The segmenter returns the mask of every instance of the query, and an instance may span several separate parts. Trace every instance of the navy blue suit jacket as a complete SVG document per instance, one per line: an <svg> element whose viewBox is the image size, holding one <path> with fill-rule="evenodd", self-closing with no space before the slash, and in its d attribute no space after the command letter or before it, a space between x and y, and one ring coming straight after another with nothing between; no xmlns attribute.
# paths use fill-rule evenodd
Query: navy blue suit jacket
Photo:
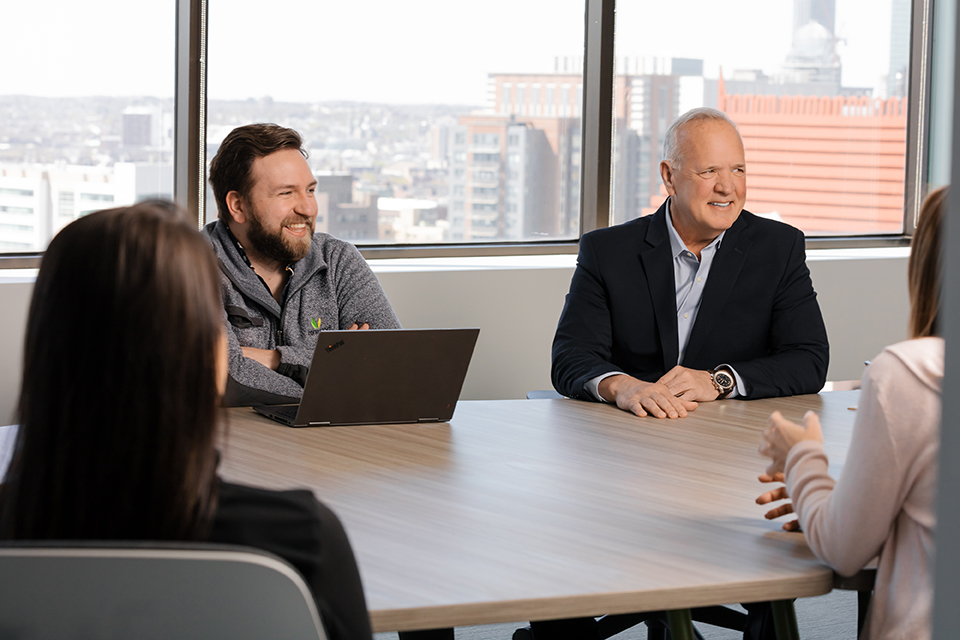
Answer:
<svg viewBox="0 0 960 640"><path fill-rule="evenodd" d="M819 392L824 383L829 359L826 331L805 260L804 235L793 227L743 211L727 232L715 257L681 366L704 371L726 363L734 368L747 386L747 398L757 398ZM552 378L556 390L567 396L593 399L583 386L591 378L616 370L653 383L676 365L679 351L675 278L664 204L654 215L584 234L580 242L578 262L553 343Z"/></svg>

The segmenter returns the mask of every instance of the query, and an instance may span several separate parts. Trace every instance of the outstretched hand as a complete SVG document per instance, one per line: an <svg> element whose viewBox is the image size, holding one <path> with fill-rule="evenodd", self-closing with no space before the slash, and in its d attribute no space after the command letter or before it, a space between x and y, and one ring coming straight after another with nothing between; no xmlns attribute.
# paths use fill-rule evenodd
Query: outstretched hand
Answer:
<svg viewBox="0 0 960 640"><path fill-rule="evenodd" d="M756 500L757 504L762 505L790 499L785 486L781 486L763 493ZM792 502L786 502L766 512L765 518L771 520L794 513ZM781 471L772 475L765 473L758 476L758 480L763 483L784 483L784 475ZM799 520L795 518L782 524L782 529L786 531L801 531Z"/></svg>
<svg viewBox="0 0 960 640"><path fill-rule="evenodd" d="M802 441L807 440L823 441L821 426L817 414L809 410L804 416L805 427L793 423L783 417L780 412L776 411L770 417L767 424L762 433L762 442L759 448L759 453L773 460L766 470L766 474L771 476L784 471L786 458L793 446Z"/></svg>

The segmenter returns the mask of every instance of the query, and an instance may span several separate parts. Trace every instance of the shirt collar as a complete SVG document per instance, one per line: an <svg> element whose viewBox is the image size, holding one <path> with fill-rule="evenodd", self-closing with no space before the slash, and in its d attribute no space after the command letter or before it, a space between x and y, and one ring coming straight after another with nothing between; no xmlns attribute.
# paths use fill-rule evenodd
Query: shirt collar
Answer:
<svg viewBox="0 0 960 640"><path fill-rule="evenodd" d="M676 258L690 251L685 244L674 227L670 210L670 205L672 198L668 198L665 205L666 214L666 218L671 248L671 255ZM725 229L721 234L716 237L705 249L713 248L718 250L726 231Z"/></svg>

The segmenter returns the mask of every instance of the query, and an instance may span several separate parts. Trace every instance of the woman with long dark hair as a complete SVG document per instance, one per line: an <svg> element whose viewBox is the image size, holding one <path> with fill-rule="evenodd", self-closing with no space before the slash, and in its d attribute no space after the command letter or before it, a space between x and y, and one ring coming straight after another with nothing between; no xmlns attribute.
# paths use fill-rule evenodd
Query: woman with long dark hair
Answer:
<svg viewBox="0 0 960 640"><path fill-rule="evenodd" d="M347 538L336 516L306 491L271 491L226 483L217 478L217 440L223 420L220 407L227 371L217 264L208 242L180 210L169 203L155 202L97 212L69 224L49 244L34 288L27 328L15 450L0 496L0 538L42 540L205 540L246 545L270 551L290 561L311 584L327 634L334 640L371 639L371 630L357 567Z"/></svg>
<svg viewBox="0 0 960 640"><path fill-rule="evenodd" d="M838 481L829 476L818 415L808 411L804 426L789 422L776 411L764 431L760 451L773 460L761 481L783 480L787 486L761 495L757 502L761 504L792 497L793 503L779 506L767 514L768 519L795 511L808 543L817 556L842 575L851 576L879 555L874 595L862 637L868 639L929 638L932 601L931 561L934 553L934 508L945 344L939 334L941 273L940 238L947 192L945 187L930 194L922 207L908 265L908 285L910 297L910 339L885 348L865 370L849 453ZM783 527L796 530L797 520Z"/></svg>

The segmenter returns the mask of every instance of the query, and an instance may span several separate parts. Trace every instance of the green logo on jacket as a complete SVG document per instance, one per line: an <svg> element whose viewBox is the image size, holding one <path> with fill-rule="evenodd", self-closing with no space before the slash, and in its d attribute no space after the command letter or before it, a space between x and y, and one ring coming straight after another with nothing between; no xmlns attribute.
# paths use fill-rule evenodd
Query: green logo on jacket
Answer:
<svg viewBox="0 0 960 640"><path fill-rule="evenodd" d="M321 322L321 318L319 316L318 318L309 320L311 325L313 329L320 329Z"/></svg>

